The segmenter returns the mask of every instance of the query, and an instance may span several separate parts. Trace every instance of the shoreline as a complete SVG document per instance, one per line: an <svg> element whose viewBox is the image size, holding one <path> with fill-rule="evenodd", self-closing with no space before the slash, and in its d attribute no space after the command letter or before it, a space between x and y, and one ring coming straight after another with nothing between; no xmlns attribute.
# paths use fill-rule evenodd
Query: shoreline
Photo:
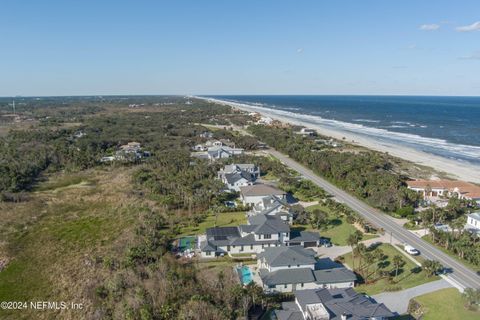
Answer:
<svg viewBox="0 0 480 320"><path fill-rule="evenodd" d="M291 124L303 126L314 129L320 134L334 138L340 141L345 140L352 144L380 152L387 153L395 157L410 161L416 164L432 168L437 171L448 174L451 178L476 183L480 183L480 166L453 160L434 155L404 146L383 142L380 143L371 138L361 136L348 132L326 128L320 125L310 123L296 119L278 115L273 115L263 108L259 107L251 107L245 104L238 103L216 99L195 96L195 98L205 100L223 105L227 105L240 110L250 112L255 112L278 121Z"/></svg>

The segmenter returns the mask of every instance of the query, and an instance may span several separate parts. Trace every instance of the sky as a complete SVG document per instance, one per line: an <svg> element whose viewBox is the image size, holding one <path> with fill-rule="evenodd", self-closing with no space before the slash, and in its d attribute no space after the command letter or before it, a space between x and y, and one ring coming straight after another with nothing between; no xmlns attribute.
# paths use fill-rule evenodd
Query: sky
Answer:
<svg viewBox="0 0 480 320"><path fill-rule="evenodd" d="M196 0L154 1L138 0L56 1L0 0L0 96L91 95L128 94L350 94L453 95L480 95L480 0L449 1L443 0L400 0L394 1L374 0L309 0Z"/></svg>

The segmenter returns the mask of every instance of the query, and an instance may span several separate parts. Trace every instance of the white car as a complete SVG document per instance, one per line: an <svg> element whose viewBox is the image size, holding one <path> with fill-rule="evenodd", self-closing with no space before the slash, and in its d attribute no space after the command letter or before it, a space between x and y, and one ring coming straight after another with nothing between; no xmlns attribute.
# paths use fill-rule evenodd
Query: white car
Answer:
<svg viewBox="0 0 480 320"><path fill-rule="evenodd" d="M419 253L419 251L413 247L409 245L405 245L404 248L404 249L408 254L413 255L418 255Z"/></svg>

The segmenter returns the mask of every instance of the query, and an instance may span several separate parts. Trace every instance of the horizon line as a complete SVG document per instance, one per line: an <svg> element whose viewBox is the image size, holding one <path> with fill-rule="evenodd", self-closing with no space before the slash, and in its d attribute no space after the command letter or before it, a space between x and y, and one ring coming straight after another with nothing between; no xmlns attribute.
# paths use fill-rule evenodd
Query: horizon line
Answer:
<svg viewBox="0 0 480 320"><path fill-rule="evenodd" d="M161 94L90 94L56 95L22 95L0 96L0 99L10 98L8 99L23 98L51 98L74 97L144 97L148 96L153 97L157 96L162 97L203 97L240 96L382 96L415 97L464 97L475 98L480 97L480 95L457 95L413 94L340 94L332 93L328 94L322 93L323 94L307 93L303 94L299 93L285 94L274 94L270 93L260 94L256 93L252 94L247 93L237 94L232 93L228 94L173 94L163 93Z"/></svg>

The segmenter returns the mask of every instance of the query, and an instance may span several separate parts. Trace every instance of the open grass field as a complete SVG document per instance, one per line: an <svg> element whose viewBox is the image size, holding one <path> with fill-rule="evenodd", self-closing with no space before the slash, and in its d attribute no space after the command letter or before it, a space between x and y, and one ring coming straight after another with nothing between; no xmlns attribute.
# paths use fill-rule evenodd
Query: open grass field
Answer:
<svg viewBox="0 0 480 320"><path fill-rule="evenodd" d="M209 215L205 220L198 224L198 226L189 226L182 229L179 237L191 235L196 235L205 233L206 229L216 226L220 227L229 226L236 226L242 224L246 224L247 220L244 211L238 212L226 212L218 214L217 218L213 215Z"/></svg>
<svg viewBox="0 0 480 320"><path fill-rule="evenodd" d="M384 261L386 266L382 269L386 271L392 271L393 278L393 282L389 283L388 279L384 278L368 284L359 284L356 288L357 291L372 295L385 291L386 289L395 287L396 289L401 290L413 287L432 281L440 279L437 276L427 277L424 271L412 271L419 267L391 245L389 244L381 244L379 247L388 258ZM396 255L402 256L405 265L399 269L398 276L394 277L395 271L392 262L392 258ZM353 267L352 258L352 252L342 256L344 259L344 263L350 267ZM359 266L360 260L357 256L355 259L355 266ZM373 270L374 266L369 267Z"/></svg>
<svg viewBox="0 0 480 320"><path fill-rule="evenodd" d="M453 288L447 288L449 289L444 289L417 297L414 299L422 305L423 317L422 319L427 320L475 320L480 319L480 311L467 310L464 306L464 302L459 291Z"/></svg>
<svg viewBox="0 0 480 320"><path fill-rule="evenodd" d="M63 301L81 303L88 309L94 306L95 298L92 294L93 290L108 272L101 262L106 258L116 258L122 256L126 247L133 236L133 226L141 204L128 195L130 180L129 170L91 170L86 173L95 179L88 181L88 187L85 187L84 178L64 176L57 176L40 185L29 201L15 204L9 203L0 204L1 235L0 256L6 257L9 262L4 270L0 272L0 301ZM2 311L2 319L50 319L55 317L49 312L34 313L28 310L22 312ZM83 312L75 314L71 311L62 311L61 319L82 319Z"/></svg>

